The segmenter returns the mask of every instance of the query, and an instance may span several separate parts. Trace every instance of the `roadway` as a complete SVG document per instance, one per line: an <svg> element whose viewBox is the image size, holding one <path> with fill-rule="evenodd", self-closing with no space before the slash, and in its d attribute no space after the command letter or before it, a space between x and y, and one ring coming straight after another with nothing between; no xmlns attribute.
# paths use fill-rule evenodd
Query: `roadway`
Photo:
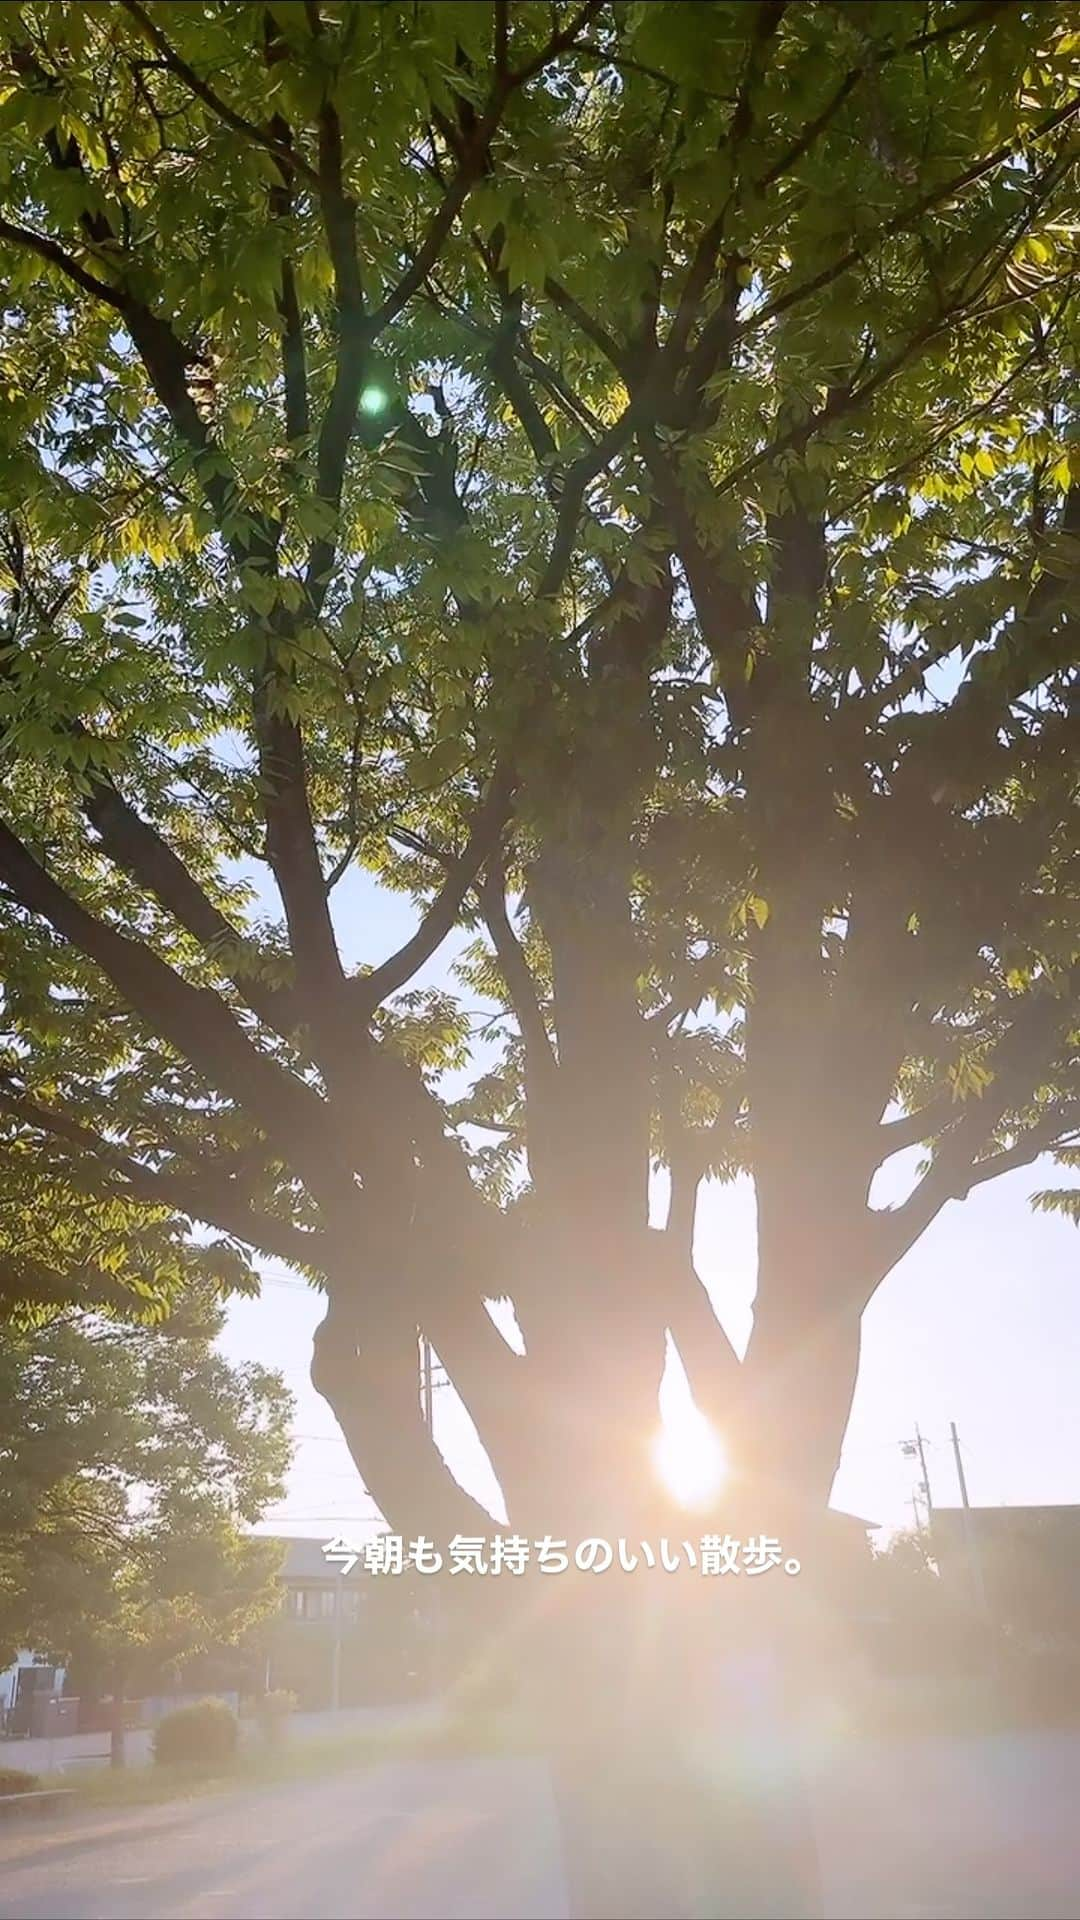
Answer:
<svg viewBox="0 0 1080 1920"><path fill-rule="evenodd" d="M366 1770L116 1812L76 1813L66 1820L13 1822L0 1830L0 1920L563 1920L567 1910L557 1821L544 1769L528 1759L453 1759L386 1763ZM1080 1735L1048 1734L848 1742L839 1734L811 1755L813 1800L828 1920L1080 1920Z"/></svg>
<svg viewBox="0 0 1080 1920"><path fill-rule="evenodd" d="M375 1769L92 1816L80 1814L47 1826L34 1818L0 1831L0 1913L4 1920L240 1920L538 1920L564 1920L563 1880L553 1805L541 1770L535 1763L456 1759L437 1762L394 1762Z"/></svg>

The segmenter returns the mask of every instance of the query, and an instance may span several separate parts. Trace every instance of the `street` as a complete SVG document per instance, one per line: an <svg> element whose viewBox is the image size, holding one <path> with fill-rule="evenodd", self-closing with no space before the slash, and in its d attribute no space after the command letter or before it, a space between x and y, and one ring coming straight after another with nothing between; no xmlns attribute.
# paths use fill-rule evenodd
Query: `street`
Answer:
<svg viewBox="0 0 1080 1920"><path fill-rule="evenodd" d="M0 1831L0 1915L6 1920L253 1920L429 1920L562 1920L566 1912L554 1812L540 1768L530 1762L455 1761L394 1763L369 1771L115 1813L82 1814L46 1826L35 1820Z"/></svg>
<svg viewBox="0 0 1080 1920"><path fill-rule="evenodd" d="M1080 1913L1080 1734L1041 1731L973 1736L914 1736L851 1741L841 1735L810 1757L812 1793L828 1920L1076 1920Z"/></svg>
<svg viewBox="0 0 1080 1920"><path fill-rule="evenodd" d="M557 1822L541 1763L520 1759L454 1759L386 1764L350 1773L118 1812L80 1812L56 1822L30 1820L0 1828L0 1920L564 1920L567 1912ZM811 1785L828 1920L1080 1920L1080 1736L1044 1733L967 1739L837 1740L811 1756Z"/></svg>

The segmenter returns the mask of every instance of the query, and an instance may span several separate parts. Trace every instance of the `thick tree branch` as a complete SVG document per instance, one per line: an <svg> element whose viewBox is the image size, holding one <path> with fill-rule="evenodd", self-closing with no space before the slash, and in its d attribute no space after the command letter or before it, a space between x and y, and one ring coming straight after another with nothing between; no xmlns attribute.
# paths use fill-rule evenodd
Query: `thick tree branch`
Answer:
<svg viewBox="0 0 1080 1920"><path fill-rule="evenodd" d="M257 976L259 955L242 934L212 902L161 834L144 820L107 777L90 772L82 808L110 859L148 892L211 954L221 959L245 1003L276 1032L289 1025L288 996L261 983ZM249 965L228 967L228 955L239 950Z"/></svg>
<svg viewBox="0 0 1080 1920"><path fill-rule="evenodd" d="M668 1214L664 1230L688 1262L692 1264L699 1188L704 1172L708 1149L707 1143L680 1124L677 1115L669 1112L665 1116L665 1131L675 1136L666 1142L670 1187Z"/></svg>
<svg viewBox="0 0 1080 1920"><path fill-rule="evenodd" d="M763 0L754 10L745 74L739 87L729 129L719 145L730 155L733 183L726 203L703 230L695 249L666 343L666 356L673 363L682 356L711 280L726 230L729 211L738 201L740 189L739 171L742 151L755 129L755 90L768 62L770 49L786 10L785 0Z"/></svg>
<svg viewBox="0 0 1080 1920"><path fill-rule="evenodd" d="M318 185L318 177L314 169L289 146L233 108L176 50L139 0L120 0L124 10L131 16L166 68L185 83L193 94L220 120L233 131L272 154L285 172L288 168L303 176L313 185Z"/></svg>
<svg viewBox="0 0 1080 1920"><path fill-rule="evenodd" d="M285 405L285 427L287 440L293 446L306 441L310 428L310 416L304 329L293 265L287 258L283 263L278 308L282 323L282 369Z"/></svg>
<svg viewBox="0 0 1080 1920"><path fill-rule="evenodd" d="M331 393L320 425L316 455L316 497L337 518L372 337L367 323L357 247L356 208L345 187L341 123L334 103L328 98L323 101L319 118L319 193L334 279L336 350ZM305 589L312 615L318 616L328 589L337 551L337 532L332 530L313 541L305 571Z"/></svg>
<svg viewBox="0 0 1080 1920"><path fill-rule="evenodd" d="M554 600L562 590L573 558L574 547L587 489L630 438L636 424L636 409L633 400L600 441L567 465L560 478L560 493L556 525L546 565L536 589L539 600Z"/></svg>
<svg viewBox="0 0 1080 1920"><path fill-rule="evenodd" d="M321 1235L295 1228L267 1213L253 1211L232 1176L209 1167L191 1174L150 1167L88 1126L85 1121L53 1105L46 1106L6 1086L0 1088L0 1110L24 1126L59 1141L73 1150L78 1164L112 1191L126 1190L147 1205L164 1207L217 1229L270 1256L302 1269L320 1267ZM115 1187L116 1179L123 1181L123 1189Z"/></svg>
<svg viewBox="0 0 1080 1920"><path fill-rule="evenodd" d="M288 994L263 984L258 977L259 956L248 940L213 903L162 834L139 814L110 778L90 762L84 774L80 805L108 857L150 894L213 956L221 962L244 1002L273 1030L285 1035L297 1024L296 1009ZM67 723L72 737L93 744L89 730L77 719ZM22 574L23 558L21 552L13 556L20 593L29 590ZM12 663L7 655L0 663L0 678L9 677ZM242 964L228 964L235 954Z"/></svg>
<svg viewBox="0 0 1080 1920"><path fill-rule="evenodd" d="M848 71L823 108L805 126L797 138L755 182L756 190L761 194L792 170L811 149L857 87L868 75L905 53L922 51L951 39L984 22L1008 4L1008 0L981 0L965 14L937 28L920 34L895 46L867 47L864 63Z"/></svg>
<svg viewBox="0 0 1080 1920"><path fill-rule="evenodd" d="M938 779L945 776L952 782L974 780L979 791L995 768L994 744L1008 710L1045 680L1076 665L1078 646L1072 615L1075 591L1071 582L1045 567L1031 585L1011 625L1004 629L992 650L974 649L970 672L946 708L917 715L917 737L901 761L894 780L895 793L917 808L924 793L935 788ZM1080 484L1074 482L1066 493L1059 521L1046 531L1046 541L1061 533L1075 541L1080 535ZM912 716L903 706L888 726L893 733L912 728Z"/></svg>
<svg viewBox="0 0 1080 1920"><path fill-rule="evenodd" d="M311 1376L314 1387L330 1405L370 1494L395 1531L447 1541L457 1534L485 1536L491 1529L491 1516L459 1488L420 1419L417 1389L416 1330L397 1326L393 1343L383 1331L376 1345L360 1338L342 1307L333 1303L316 1334Z"/></svg>
<svg viewBox="0 0 1080 1920"><path fill-rule="evenodd" d="M332 1030L335 1003L344 978L332 922L310 805L303 740L299 724L282 708L283 680L272 654L254 680L253 717L258 753L262 801L267 830L267 856L281 895L300 987L330 998L316 1002L315 1025L324 1020Z"/></svg>
<svg viewBox="0 0 1080 1920"><path fill-rule="evenodd" d="M604 355L618 372L625 376L630 370L625 349L564 285L549 275L545 281L545 291L554 304Z"/></svg>
<svg viewBox="0 0 1080 1920"><path fill-rule="evenodd" d="M741 336L757 331L815 294L822 291L849 270L867 259L877 246L897 234L911 229L927 214L994 173L1016 153L1016 143L1006 142L950 180L923 195L876 228L862 241L847 250L820 272L755 309L740 324L737 331ZM1080 114L1080 102L1067 102L1029 130L1027 139L1034 142L1067 125Z"/></svg>
<svg viewBox="0 0 1080 1920"><path fill-rule="evenodd" d="M950 1096L930 1102L926 1107L884 1123L878 1128L876 1138L880 1150L879 1161L932 1139L958 1118L958 1105Z"/></svg>
<svg viewBox="0 0 1080 1920"><path fill-rule="evenodd" d="M523 302L520 288L513 295L505 288L505 275L501 275L502 314L489 356L489 364L499 379L540 468L544 470L557 456L557 445L519 364L518 357Z"/></svg>
<svg viewBox="0 0 1080 1920"><path fill-rule="evenodd" d="M128 303L127 296L121 291L87 270L78 260L51 238L0 217L0 239L31 252L59 270L73 283L117 312L126 314Z"/></svg>
<svg viewBox="0 0 1080 1920"><path fill-rule="evenodd" d="M673 1240L667 1231L649 1230L646 1237L647 1259L654 1272L660 1312L674 1338L687 1373L696 1405L722 1435L732 1414L741 1383L741 1364L726 1332L715 1313L710 1299L679 1236Z"/></svg>
<svg viewBox="0 0 1080 1920"><path fill-rule="evenodd" d="M138 1317L160 1304L141 1275L133 1275L129 1285L96 1267L82 1263L58 1272L24 1251L15 1256L0 1256L0 1296L6 1311L23 1304L59 1308L107 1309L121 1316L134 1314Z"/></svg>
<svg viewBox="0 0 1080 1920"><path fill-rule="evenodd" d="M517 328L513 340L514 358L532 375L538 386L555 400L574 427L598 438L604 430L601 422L584 400L569 387L560 371L538 355ZM475 318L453 302L442 287L432 283L431 291L436 311L454 321L465 333L489 343L494 355L500 344L500 328L482 325ZM481 252L490 271L491 263L486 249ZM490 363L499 371L493 357Z"/></svg>
<svg viewBox="0 0 1080 1920"><path fill-rule="evenodd" d="M555 31L543 48L520 67L510 72L508 78L513 87L521 86L534 77L562 53L573 49L580 43L582 34L604 4L604 0L586 0L564 29Z"/></svg>
<svg viewBox="0 0 1080 1920"><path fill-rule="evenodd" d="M1071 972L1063 992L1032 990L986 1062L992 1077L981 1093L967 1098L956 1125L946 1133L928 1169L910 1197L898 1208L877 1215L881 1240L894 1264L927 1227L950 1199L963 1197L974 1182L974 1173L998 1125L1010 1110L1024 1106L1050 1064L1060 1035L1075 1013L1080 970Z"/></svg>
<svg viewBox="0 0 1080 1920"><path fill-rule="evenodd" d="M1068 1147L1076 1147L1077 1141L1078 1111L1074 1103L1022 1133L1011 1146L976 1162L970 1172L966 1192L1000 1175L1030 1165L1043 1154Z"/></svg>
<svg viewBox="0 0 1080 1920"><path fill-rule="evenodd" d="M532 1071L547 1075L555 1068L556 1063L535 983L523 950L514 933L506 908L504 875L497 865L489 869L479 893L483 913L515 1017L522 1035Z"/></svg>
<svg viewBox="0 0 1080 1920"><path fill-rule="evenodd" d="M123 936L96 918L48 874L6 824L0 823L0 879L29 912L38 915L103 971L131 1007L182 1052L200 1074L250 1112L299 1171L316 1169L318 1190L338 1159L336 1144L328 1161L323 1158L333 1139L326 1107L314 1090L295 1078L252 1044L217 994L188 984L144 944Z"/></svg>
<svg viewBox="0 0 1080 1920"><path fill-rule="evenodd" d="M643 455L686 577L705 642L716 666L723 671L725 696L738 724L747 700L746 658L749 641L760 620L751 593L744 593L725 569L722 555L710 553L696 524L676 470L665 449L650 431L639 436Z"/></svg>
<svg viewBox="0 0 1080 1920"><path fill-rule="evenodd" d="M486 170L490 148L508 103L514 92L542 71L563 52L570 51L604 0L586 0L566 28L553 34L544 48L533 58L514 71L496 66L487 106L463 141L458 142L459 167L430 223L425 236L402 277L371 316L369 338L374 340L398 315L427 278L471 190Z"/></svg>
<svg viewBox="0 0 1080 1920"><path fill-rule="evenodd" d="M498 844L511 809L514 786L514 776L505 770L496 774L476 812L466 847L448 867L445 881L417 931L396 954L353 984L353 996L362 1019L368 1019L383 1000L403 986L436 951L453 927L463 901L482 866Z"/></svg>
<svg viewBox="0 0 1080 1920"><path fill-rule="evenodd" d="M513 1013L521 1034L524 1051L524 1084L526 1100L526 1147L534 1186L545 1182L556 1169L559 1142L558 1095L558 1067L535 982L522 947L516 937L507 912L505 877L501 862L489 863L478 897Z"/></svg>

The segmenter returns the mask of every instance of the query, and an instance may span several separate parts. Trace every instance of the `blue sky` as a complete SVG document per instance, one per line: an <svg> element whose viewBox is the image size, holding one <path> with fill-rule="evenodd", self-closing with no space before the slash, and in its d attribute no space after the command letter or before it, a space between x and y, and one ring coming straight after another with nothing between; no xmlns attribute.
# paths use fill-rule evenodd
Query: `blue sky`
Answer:
<svg viewBox="0 0 1080 1920"><path fill-rule="evenodd" d="M917 1423L929 1440L928 1463L933 1496L940 1505L957 1504L958 1492L948 1433L954 1419L962 1440L970 1494L976 1504L1080 1501L1080 1232L1068 1220L1030 1212L1028 1197L1041 1186L1068 1178L1040 1164L979 1187L965 1203L952 1203L879 1290L864 1319L863 1365L833 1503L890 1528L909 1524L916 1468L899 1450ZM286 1498L267 1518L280 1530L326 1537L338 1527L377 1526L378 1519L329 1410L307 1380L312 1334L324 1308L320 1298L286 1270L267 1265L263 1298L233 1303L221 1344L232 1359L253 1358L280 1368L297 1397L297 1451ZM696 1252L698 1269L733 1340L741 1349L750 1330L755 1274L754 1198L748 1181L702 1190ZM412 905L356 873L334 895L339 938L347 965L379 961L404 941L416 925ZM459 1475L482 1497L491 1481L470 1425L445 1387L437 1397L436 1435ZM898 1197L911 1174L899 1155L875 1190L875 1203ZM448 945L418 977L421 984L446 984L452 950Z"/></svg>

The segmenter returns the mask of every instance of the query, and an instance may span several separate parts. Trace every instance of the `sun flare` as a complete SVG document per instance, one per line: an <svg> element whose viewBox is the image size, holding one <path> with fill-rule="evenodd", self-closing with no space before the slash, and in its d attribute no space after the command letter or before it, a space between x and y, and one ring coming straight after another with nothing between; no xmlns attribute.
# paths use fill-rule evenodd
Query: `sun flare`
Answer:
<svg viewBox="0 0 1080 1920"><path fill-rule="evenodd" d="M708 1420L691 1402L669 1412L657 1434L653 1446L653 1461L656 1472L678 1504L691 1509L705 1506L717 1495L727 1476L728 1464L723 1445Z"/></svg>

